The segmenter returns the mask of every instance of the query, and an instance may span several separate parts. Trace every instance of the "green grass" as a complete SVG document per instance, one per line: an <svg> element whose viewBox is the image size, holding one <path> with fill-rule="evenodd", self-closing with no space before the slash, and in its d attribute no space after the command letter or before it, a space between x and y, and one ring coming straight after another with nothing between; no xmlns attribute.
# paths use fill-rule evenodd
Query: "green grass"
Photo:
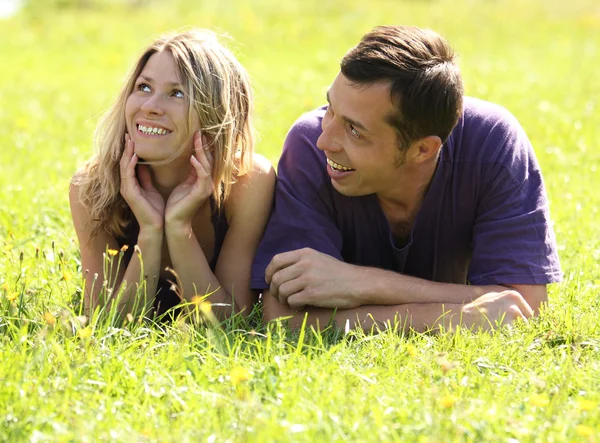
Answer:
<svg viewBox="0 0 600 443"><path fill-rule="evenodd" d="M547 1L528 0L462 1L291 1L244 0L150 2L140 9L118 5L127 2L91 0L86 8L68 7L73 1L36 2L18 16L0 22L0 400L2 441L288 441L597 441L600 436L600 224L597 220L600 206L600 151L596 136L600 121L600 8L595 0ZM516 114L534 144L546 181L566 281L550 288L550 306L539 319L491 334L458 333L436 336L402 335L389 331L374 336L336 331L293 333L276 324L265 327L252 317L248 323L235 320L216 328L179 324L161 327L135 322L117 329L104 322L81 325L78 316L79 253L69 214L67 191L70 176L91 151L91 136L99 114L108 106L134 56L155 34L192 25L224 31L234 37L230 45L251 73L256 91L256 117L261 140L258 150L276 163L286 130L301 113L320 105L344 52L375 24L410 23L433 28L447 37L459 54L468 94L500 103ZM57 322L49 326L46 312Z"/></svg>

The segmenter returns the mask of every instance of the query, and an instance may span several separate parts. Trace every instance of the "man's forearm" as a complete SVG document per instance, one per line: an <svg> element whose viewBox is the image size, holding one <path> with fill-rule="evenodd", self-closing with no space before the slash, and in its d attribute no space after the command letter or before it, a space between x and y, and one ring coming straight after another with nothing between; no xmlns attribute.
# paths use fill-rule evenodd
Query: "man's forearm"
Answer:
<svg viewBox="0 0 600 443"><path fill-rule="evenodd" d="M471 302L487 293L504 291L509 288L500 285L478 286L434 282L385 270L374 268L362 268L356 267L360 269L357 274L356 295L363 305L394 305L414 303L422 304L433 303L455 303L459 304Z"/></svg>
<svg viewBox="0 0 600 443"><path fill-rule="evenodd" d="M301 326L307 314L307 324L323 329L332 322L339 328L360 328L366 331L370 331L374 328L384 329L390 326L407 331L411 329L420 332L454 327L462 322L471 327L472 319L463 317L461 310L462 305L449 303L404 304L383 306L369 305L351 309L337 310L311 307L297 311L281 304L267 293L263 295L264 313L266 321L282 317L290 317L290 327L297 328Z"/></svg>

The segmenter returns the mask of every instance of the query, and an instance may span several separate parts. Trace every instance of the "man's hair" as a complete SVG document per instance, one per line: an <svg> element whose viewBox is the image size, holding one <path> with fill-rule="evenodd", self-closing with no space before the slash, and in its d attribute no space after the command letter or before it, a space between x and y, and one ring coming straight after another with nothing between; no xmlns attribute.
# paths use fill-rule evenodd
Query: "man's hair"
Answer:
<svg viewBox="0 0 600 443"><path fill-rule="evenodd" d="M359 87L380 82L389 82L391 86L391 100L398 112L388 117L388 121L398 132L402 147L406 148L411 142L430 135L435 135L445 142L462 113L463 87L460 71L455 61L455 54L444 38L431 30L405 26L379 26L364 36L358 45L350 50L341 61L341 73Z"/></svg>

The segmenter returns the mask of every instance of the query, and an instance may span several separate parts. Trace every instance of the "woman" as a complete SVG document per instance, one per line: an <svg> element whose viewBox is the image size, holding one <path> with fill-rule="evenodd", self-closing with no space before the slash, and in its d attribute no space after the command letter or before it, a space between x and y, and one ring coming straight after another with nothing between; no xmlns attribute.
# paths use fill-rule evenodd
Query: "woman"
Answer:
<svg viewBox="0 0 600 443"><path fill-rule="evenodd" d="M207 295L220 319L242 310L248 313L254 301L249 287L251 264L271 208L275 177L274 169L266 159L254 153L253 127L251 122L252 94L247 73L231 53L217 42L215 35L206 31L192 31L166 36L157 40L142 53L112 106L100 122L95 135L96 154L73 176L70 191L71 211L81 250L82 269L86 280L84 307L89 314L98 306L112 309L114 303L121 314L153 311L160 316L182 301L191 301L197 295ZM121 262L115 257L107 265L104 252L126 251Z"/></svg>

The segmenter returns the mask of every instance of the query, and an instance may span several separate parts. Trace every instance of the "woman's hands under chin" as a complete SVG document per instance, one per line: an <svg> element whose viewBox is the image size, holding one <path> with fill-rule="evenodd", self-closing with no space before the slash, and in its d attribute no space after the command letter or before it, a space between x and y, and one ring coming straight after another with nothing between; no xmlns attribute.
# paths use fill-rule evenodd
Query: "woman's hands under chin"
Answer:
<svg viewBox="0 0 600 443"><path fill-rule="evenodd" d="M195 155L192 155L190 159L191 166L189 176L173 190L166 203L165 216L166 228L173 227L182 227L191 229L192 220L199 208L203 205L213 192L213 185L211 173L212 161L212 155L206 149L208 144L205 136L201 136L199 131L194 136L194 147Z"/></svg>
<svg viewBox="0 0 600 443"><path fill-rule="evenodd" d="M140 227L140 231L145 230L152 230L162 233L164 226L165 203L163 198L153 185L147 165L139 165L137 176L136 173L136 167L138 158L134 151L134 143L127 133L125 147L120 163L120 171L121 179L120 192L123 197L131 209Z"/></svg>

